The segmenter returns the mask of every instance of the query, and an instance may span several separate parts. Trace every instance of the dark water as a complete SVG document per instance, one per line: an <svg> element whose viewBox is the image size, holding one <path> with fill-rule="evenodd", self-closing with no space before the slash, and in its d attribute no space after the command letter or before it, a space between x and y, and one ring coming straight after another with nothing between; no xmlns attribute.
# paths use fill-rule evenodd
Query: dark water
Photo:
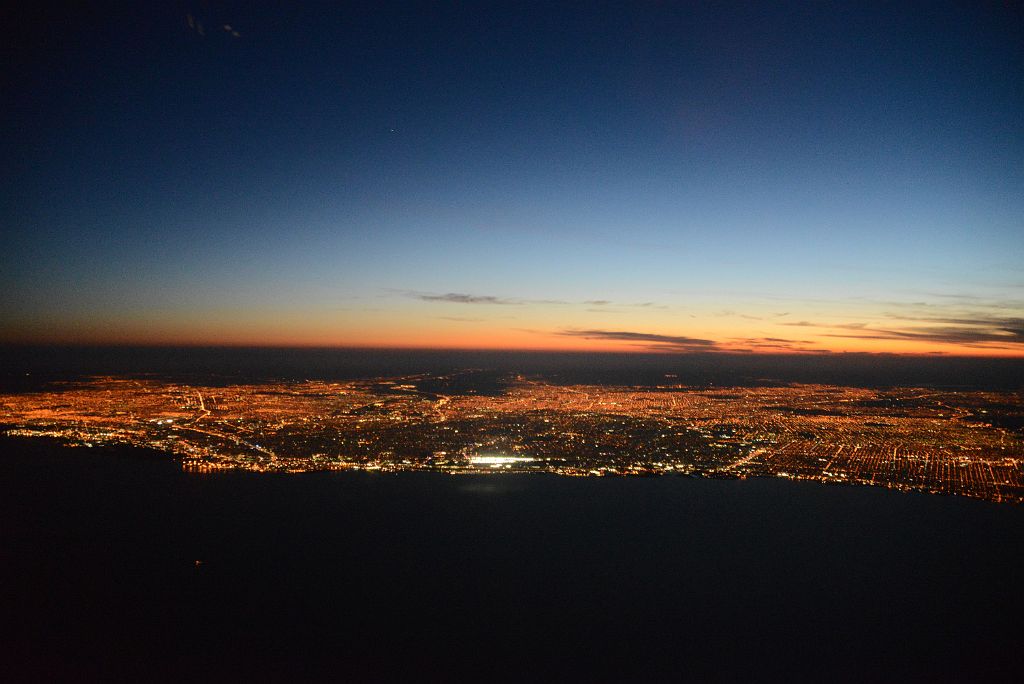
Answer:
<svg viewBox="0 0 1024 684"><path fill-rule="evenodd" d="M341 680L689 680L992 681L1020 676L1024 508L962 499L764 480L722 481L670 477L643 479L568 479L536 475L454 477L437 474L185 475L165 456L140 451L63 450L39 441L0 442L0 611L7 635L0 643L4 679L294 679L311 676Z"/></svg>

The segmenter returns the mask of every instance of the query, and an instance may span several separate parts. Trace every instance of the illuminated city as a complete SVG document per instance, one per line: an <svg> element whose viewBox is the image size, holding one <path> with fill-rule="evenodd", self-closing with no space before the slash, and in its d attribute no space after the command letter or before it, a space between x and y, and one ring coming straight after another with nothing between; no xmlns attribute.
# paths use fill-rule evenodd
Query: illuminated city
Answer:
<svg viewBox="0 0 1024 684"><path fill-rule="evenodd" d="M9 436L48 436L79 447L119 444L158 449L179 457L186 472L206 472L225 469L295 472L317 470L428 470L452 473L544 472L572 476L656 475L675 474L730 478L766 476L885 487L1013 502L1024 501L1024 440L1019 431L1024 405L1019 393L941 390L922 388L874 389L815 385L715 388L689 387L671 383L647 387L554 384L543 379L511 375L501 379L500 388L465 389L480 372L466 371L445 375L425 374L334 383L314 381L208 386L188 385L146 378L96 377L82 382L61 384L51 391L3 396L2 421ZM457 380L463 390L450 390Z"/></svg>
<svg viewBox="0 0 1024 684"><path fill-rule="evenodd" d="M1024 2L691 2L252 2L14 3L4 17L0 304L0 610L2 682L676 683L1009 682L1021 680L1024 546Z"/></svg>

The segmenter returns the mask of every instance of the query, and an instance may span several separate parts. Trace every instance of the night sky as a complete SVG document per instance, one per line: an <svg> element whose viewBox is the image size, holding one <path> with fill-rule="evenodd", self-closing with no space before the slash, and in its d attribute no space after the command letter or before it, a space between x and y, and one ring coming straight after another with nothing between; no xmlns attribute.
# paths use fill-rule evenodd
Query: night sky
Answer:
<svg viewBox="0 0 1024 684"><path fill-rule="evenodd" d="M274 10L251 3L177 2L66 10L38 5L5 17L0 274L0 341L700 351L860 351L1024 355L1024 10L1019 3L747 3L590 3L326 4Z"/></svg>

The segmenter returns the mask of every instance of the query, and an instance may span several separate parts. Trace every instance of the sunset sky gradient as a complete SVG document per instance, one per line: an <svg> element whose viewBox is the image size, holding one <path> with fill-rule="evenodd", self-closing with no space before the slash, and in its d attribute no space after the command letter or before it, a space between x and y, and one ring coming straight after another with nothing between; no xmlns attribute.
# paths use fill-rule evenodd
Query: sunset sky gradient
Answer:
<svg viewBox="0 0 1024 684"><path fill-rule="evenodd" d="M289 345L674 351L820 352L824 350L1024 356L1024 11L1008 3L963 3L853 8L851 3L630 3L570 8L549 3L311 6L295 11L226 3L98 9L20 18L5 86L3 190L0 197L5 256L0 274L0 342Z"/></svg>

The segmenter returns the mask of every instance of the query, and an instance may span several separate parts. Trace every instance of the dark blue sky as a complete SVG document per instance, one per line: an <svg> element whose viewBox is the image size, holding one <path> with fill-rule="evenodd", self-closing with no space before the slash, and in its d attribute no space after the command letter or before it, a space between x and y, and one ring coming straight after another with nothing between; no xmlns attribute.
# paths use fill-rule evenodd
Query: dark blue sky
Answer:
<svg viewBox="0 0 1024 684"><path fill-rule="evenodd" d="M1002 4L721 3L324 5L282 10L237 3L184 3L70 10L45 9L10 19L5 83L4 187L0 207L8 254L2 276L5 338L298 342L505 346L489 339L536 347L612 338L579 334L621 332L715 340L780 336L780 322L749 323L783 313L799 318L815 346L900 342L923 331L941 345L965 330L970 341L1020 351L1024 250L1024 10ZM843 335L856 328L889 335Z"/></svg>

